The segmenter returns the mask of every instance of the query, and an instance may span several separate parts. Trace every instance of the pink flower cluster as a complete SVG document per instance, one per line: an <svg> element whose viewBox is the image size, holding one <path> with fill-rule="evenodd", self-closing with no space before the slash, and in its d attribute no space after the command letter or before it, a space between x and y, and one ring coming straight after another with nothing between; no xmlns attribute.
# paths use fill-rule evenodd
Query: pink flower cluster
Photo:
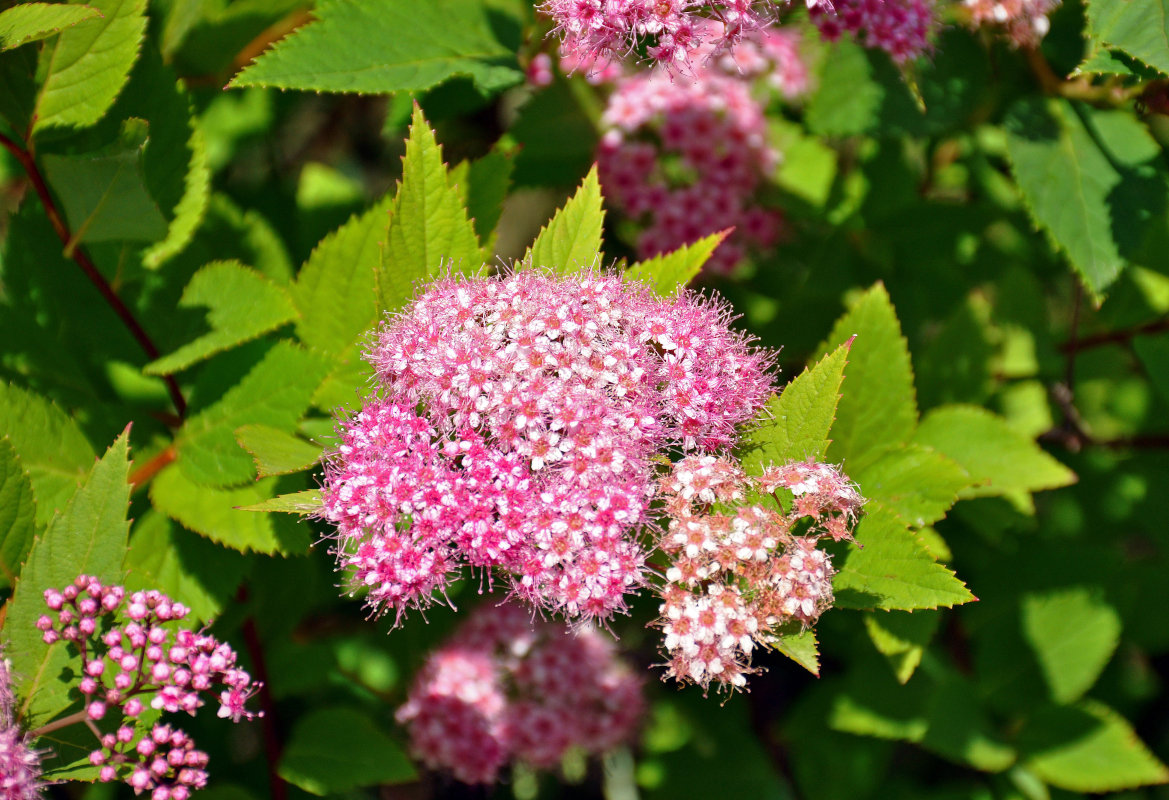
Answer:
<svg viewBox="0 0 1169 800"><path fill-rule="evenodd" d="M635 538L654 490L653 460L668 446L714 450L734 444L737 426L753 418L771 391L767 357L730 329L727 309L686 291L666 300L653 296L646 287L590 271L560 278L537 269L492 278L438 281L383 327L368 357L375 368L382 393L341 426L339 446L325 469L322 516L336 526L335 556L376 614L429 605L463 565L507 572L512 591L530 603L573 617L606 617L625 608L625 594L642 584L645 554Z"/></svg>
<svg viewBox="0 0 1169 800"><path fill-rule="evenodd" d="M713 273L731 273L749 250L774 246L783 223L779 213L758 204L758 190L777 165L779 156L767 143L767 125L762 104L755 96L752 77L763 76L787 95L795 95L807 89L808 76L793 35L784 31L769 31L745 37L734 53L714 54L690 81L675 80L660 72L635 74L618 81L601 120L606 129L599 146L597 158L602 182L609 196L623 212L643 225L636 249L643 258L670 251L718 231L734 228L736 234L719 246L705 268Z"/></svg>
<svg viewBox="0 0 1169 800"><path fill-rule="evenodd" d="M521 762L540 769L556 766L571 747L590 754L603 753L633 736L644 709L640 683L617 657L612 639L587 626L572 631L548 622L533 622L528 611L513 605L481 606L443 647L430 655L404 703L396 718L407 726L413 753L431 768L450 770L457 779L467 783L493 783L506 763Z"/></svg>
<svg viewBox="0 0 1169 800"><path fill-rule="evenodd" d="M930 40L939 25L934 0L833 0L831 8L820 5L812 8L810 14L824 39L835 42L845 31L860 40L866 47L884 50L897 64L911 61L930 51Z"/></svg>
<svg viewBox="0 0 1169 800"><path fill-rule="evenodd" d="M658 624L664 634L667 676L707 688L713 683L731 690L745 686L754 648L776 643L785 626L811 626L833 601L831 557L816 546L821 538L848 539L864 501L856 489L834 466L811 462L768 468L759 478L749 478L732 462L711 456L687 456L662 483L671 522L659 546L670 558ZM769 504L745 503L743 498L755 493L771 494L782 487L792 496L786 513ZM726 514L715 510L715 504L732 507Z"/></svg>
<svg viewBox="0 0 1169 800"><path fill-rule="evenodd" d="M30 738L20 727L15 715L15 699L12 692L9 662L0 654L0 800L39 800L43 786L41 779L40 754L32 747Z"/></svg>
<svg viewBox="0 0 1169 800"><path fill-rule="evenodd" d="M123 780L138 793L150 791L153 800L185 800L193 790L205 787L207 758L184 732L158 722L146 730L141 717L148 707L165 712L184 711L192 715L204 704L204 696L218 692L219 716L238 721L256 716L245 708L246 701L259 689L247 672L237 666L235 651L210 636L173 626L187 616L188 609L157 591L126 593L122 586L106 585L84 574L62 590L45 590L45 601L52 614L42 616L36 624L48 644L61 640L71 643L81 656L83 676L78 687L85 699L86 717L93 722L105 719L120 720L115 731L100 736L100 748L91 753L90 762L100 768L99 781Z"/></svg>
<svg viewBox="0 0 1169 800"><path fill-rule="evenodd" d="M1051 26L1047 16L1059 6L1061 0L962 0L971 15L971 22L977 27L987 27L1000 30L1017 46L1035 46L1046 34Z"/></svg>
<svg viewBox="0 0 1169 800"><path fill-rule="evenodd" d="M555 23L554 32L562 38L561 51L564 56L586 62L619 60L644 46L649 59L673 72L688 72L713 50L722 51L736 46L745 34L765 27L770 23L766 4L751 0L546 0L540 7ZM712 19L722 22L717 28L705 24Z"/></svg>

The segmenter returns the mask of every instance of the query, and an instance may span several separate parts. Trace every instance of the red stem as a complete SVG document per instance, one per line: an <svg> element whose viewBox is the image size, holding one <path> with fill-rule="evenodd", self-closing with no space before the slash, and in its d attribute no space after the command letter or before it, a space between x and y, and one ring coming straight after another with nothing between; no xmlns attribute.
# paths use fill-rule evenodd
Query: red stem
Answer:
<svg viewBox="0 0 1169 800"><path fill-rule="evenodd" d="M263 714L261 719L267 762L267 768L270 786L270 793L272 800L288 800L288 790L286 782L279 776L277 768L282 754L282 747L278 731L279 727L275 702L270 689L262 642L253 618L250 614L242 623L242 632L252 665L254 676L260 684L258 693ZM247 585L241 587L237 593L236 602L244 604L247 600Z"/></svg>
<svg viewBox="0 0 1169 800"><path fill-rule="evenodd" d="M72 242L70 232L59 211L31 153L0 132L0 142L21 164L42 204L48 218L69 256L74 260L118 316L145 353L152 361L161 355L154 343L129 309L98 270L83 248ZM185 416L186 403L179 386L172 374L162 376L179 417Z"/></svg>

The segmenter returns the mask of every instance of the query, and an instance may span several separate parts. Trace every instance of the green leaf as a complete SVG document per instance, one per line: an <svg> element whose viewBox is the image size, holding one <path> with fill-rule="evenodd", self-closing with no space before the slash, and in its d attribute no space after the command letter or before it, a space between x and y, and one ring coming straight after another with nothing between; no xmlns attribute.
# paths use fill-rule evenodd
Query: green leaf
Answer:
<svg viewBox="0 0 1169 800"><path fill-rule="evenodd" d="M489 253L493 249L496 236L496 230L511 181L515 163L511 155L497 148L480 158L470 162L467 167L464 185L457 186L485 253Z"/></svg>
<svg viewBox="0 0 1169 800"><path fill-rule="evenodd" d="M959 493L961 497L1006 496L1022 508L1030 508L1030 492L1066 486L1076 481L1075 474L1041 449L1031 440L1008 426L1006 421L980 406L950 405L934 409L924 417L913 440L946 455L966 470L972 483Z"/></svg>
<svg viewBox="0 0 1169 800"><path fill-rule="evenodd" d="M315 6L315 21L282 40L234 78L229 87L263 86L292 89L380 94L428 89L456 75L469 76L483 92L496 92L523 80L513 50L498 39L487 5L479 0L429 0L423 4L404 0L325 0Z"/></svg>
<svg viewBox="0 0 1169 800"><path fill-rule="evenodd" d="M328 708L313 711L301 718L294 727L278 767L278 774L288 782L312 794L323 796L346 792L365 786L405 783L417 779L417 773L398 744L378 728L370 717L358 710L346 708Z"/></svg>
<svg viewBox="0 0 1169 800"><path fill-rule="evenodd" d="M1098 110L1065 100L1023 100L1011 108L1006 121L1008 153L1019 188L1036 223L1049 234L1055 246L1065 254L1097 303L1128 263L1163 264L1166 208L1169 204L1169 179L1160 160L1160 148L1147 130L1130 112L1115 110Z"/></svg>
<svg viewBox="0 0 1169 800"><path fill-rule="evenodd" d="M165 516L153 510L147 510L140 521L135 525L126 557L126 588L132 591L156 589L183 602L192 611L188 621L193 625L210 622L230 605L250 563L248 558L219 546L204 538L181 527Z"/></svg>
<svg viewBox="0 0 1169 800"><path fill-rule="evenodd" d="M1024 764L1047 783L1069 791L1099 793L1169 782L1169 770L1145 746L1124 718L1103 704L1093 701L1083 701L1074 706L1051 706L1034 715L1020 735L1019 746Z"/></svg>
<svg viewBox="0 0 1169 800"><path fill-rule="evenodd" d="M520 108L509 133L518 146L514 179L519 186L550 186L560 188L572 188L588 170L594 161L598 139L598 119L603 108L593 88L581 77L555 80L552 85L534 94L528 102Z"/></svg>
<svg viewBox="0 0 1169 800"><path fill-rule="evenodd" d="M263 425L245 425L236 430L236 440L254 457L260 478L302 471L314 465L322 456L322 448L281 430Z"/></svg>
<svg viewBox="0 0 1169 800"><path fill-rule="evenodd" d="M605 215L602 206L602 196L595 165L589 172L574 195L541 230L522 260L526 266L547 268L558 274L566 274L582 268L594 267L599 261L602 245L602 232Z"/></svg>
<svg viewBox="0 0 1169 800"><path fill-rule="evenodd" d="M388 241L381 261L378 278L382 310L396 310L409 299L419 283L451 271L473 274L481 268L483 258L474 229L464 209L457 190L451 187L440 148L419 107L415 106L403 164L403 177L396 194L388 232Z"/></svg>
<svg viewBox="0 0 1169 800"><path fill-rule="evenodd" d="M622 275L625 281L639 281L649 284L659 296L672 296L697 276L716 248L733 232L729 229L702 238L695 242L683 246L667 254L659 254L629 267Z"/></svg>
<svg viewBox="0 0 1169 800"><path fill-rule="evenodd" d="M340 354L374 324L377 314L377 272L381 258L381 249L386 240L393 198L388 196L364 213L356 215L320 242L298 274L291 289L293 300L300 314L296 330L301 341L313 348L330 355Z"/></svg>
<svg viewBox="0 0 1169 800"><path fill-rule="evenodd" d="M1133 348L1151 382L1165 401L1169 401L1169 334L1164 334L1157 336L1138 336L1133 339Z"/></svg>
<svg viewBox="0 0 1169 800"><path fill-rule="evenodd" d="M130 241L151 241L166 236L167 222L146 187L142 161L142 142L130 141L102 155L65 156L49 154L43 157L44 169L49 182L60 196L72 235L71 246L78 242Z"/></svg>
<svg viewBox="0 0 1169 800"><path fill-rule="evenodd" d="M1088 22L1088 38L1097 48L1116 47L1135 57L1164 74L1169 75L1169 0L1088 0L1086 11Z"/></svg>
<svg viewBox="0 0 1169 800"><path fill-rule="evenodd" d="M835 463L846 463L850 470L856 470L889 446L903 443L912 435L917 419L915 393L909 351L889 296L883 284L878 283L862 295L836 324L827 341L819 350L824 353L855 338L848 352L849 384L836 409L836 420L832 427L832 443L827 452L828 459Z"/></svg>
<svg viewBox="0 0 1169 800"><path fill-rule="evenodd" d="M787 633L783 633L777 642L773 645L775 649L815 675L819 676L820 672L819 652L814 630L810 628Z"/></svg>
<svg viewBox="0 0 1169 800"><path fill-rule="evenodd" d="M59 509L63 508L91 468L96 455L73 418L47 399L22 388L0 381L0 428L13 447L30 479L36 500L36 525L45 525Z"/></svg>
<svg viewBox="0 0 1169 800"><path fill-rule="evenodd" d="M98 121L112 105L127 80L146 29L146 0L89 0L88 5L99 11L103 16L68 29L59 36L48 57L48 65L36 106L34 132L56 127L86 127Z"/></svg>
<svg viewBox="0 0 1169 800"><path fill-rule="evenodd" d="M188 479L175 464L161 471L150 484L150 497L156 509L176 520L188 529L224 546L246 553L250 551L267 554L295 555L306 552L311 542L308 527L295 521L269 514L252 514L240 509L270 500L279 489L279 478L268 478L236 489L217 489L198 484Z"/></svg>
<svg viewBox="0 0 1169 800"><path fill-rule="evenodd" d="M849 475L856 481L865 497L878 500L916 527L926 526L942 518L957 499L960 491L971 485L971 479L967 472L953 460L929 448L914 444L893 446Z"/></svg>
<svg viewBox="0 0 1169 800"><path fill-rule="evenodd" d="M198 127L193 126L188 143L190 155L183 180L183 193L178 201L167 213L170 219L165 238L149 247L143 254L143 264L148 268L155 269L183 250L190 241L206 213L210 201L211 177L203 135Z"/></svg>
<svg viewBox="0 0 1169 800"><path fill-rule="evenodd" d="M1084 586L1029 594L1023 596L1020 612L1024 637L1033 650L1055 701L1064 704L1075 701L1092 686L1111 658L1119 642L1121 619L1115 608L1093 591Z"/></svg>
<svg viewBox="0 0 1169 800"><path fill-rule="evenodd" d="M277 343L243 379L215 403L188 419L177 439L177 465L188 478L210 487L224 487L248 482L254 478L255 468L251 456L236 443L234 431L247 424L261 424L290 432L310 405L313 394L327 373L328 365L324 358L283 340Z"/></svg>
<svg viewBox="0 0 1169 800"><path fill-rule="evenodd" d="M148 375L163 375L176 373L217 353L255 338L296 318L297 312L287 291L258 273L235 262L215 262L202 267L189 281L178 304L179 309L207 307L206 321L211 330L177 350L146 365L142 370Z"/></svg>
<svg viewBox="0 0 1169 800"><path fill-rule="evenodd" d="M864 615L865 626L871 640L878 651L884 655L898 682L905 685L920 664L926 647L933 637L940 623L940 616L937 612L919 610L914 612L892 611L885 613L872 613Z"/></svg>
<svg viewBox="0 0 1169 800"><path fill-rule="evenodd" d="M19 457L8 439L0 439L0 587L10 587L16 582L33 542L36 531L36 505L30 478L21 465Z"/></svg>
<svg viewBox="0 0 1169 800"><path fill-rule="evenodd" d="M62 588L81 574L92 575L105 582L120 582L129 528L126 516L129 505L129 431L128 427L94 466L83 486L76 492L63 512L54 518L44 533L34 543L10 604L4 628L9 644L5 654L11 659L21 710L20 715L29 728L34 728L51 719L70 705L69 692L73 682L60 681L60 674L70 660L64 642L46 645L34 623L47 611L42 593L49 588Z"/></svg>
<svg viewBox="0 0 1169 800"><path fill-rule="evenodd" d="M301 515L311 515L321 510L322 506L320 490L312 489L273 497L258 503L239 507L240 511L291 513Z"/></svg>
<svg viewBox="0 0 1169 800"><path fill-rule="evenodd" d="M864 516L856 529L856 545L849 546L846 557L833 581L836 598L835 606L840 608L913 610L947 607L968 602L975 598L953 572L936 561L924 544L897 515L877 502L871 501L866 507Z"/></svg>
<svg viewBox="0 0 1169 800"><path fill-rule="evenodd" d="M848 355L852 343L850 339L822 358L815 366L807 368L787 385L780 395L769 400L763 415L765 421L745 434L741 461L748 472L755 473L772 464L779 465L805 459L822 459L828 447L828 435L834 421Z"/></svg>
<svg viewBox="0 0 1169 800"><path fill-rule="evenodd" d="M101 16L101 12L96 8L80 5L69 5L54 3L28 2L0 11L0 51L7 50L32 42L45 39L79 23Z"/></svg>

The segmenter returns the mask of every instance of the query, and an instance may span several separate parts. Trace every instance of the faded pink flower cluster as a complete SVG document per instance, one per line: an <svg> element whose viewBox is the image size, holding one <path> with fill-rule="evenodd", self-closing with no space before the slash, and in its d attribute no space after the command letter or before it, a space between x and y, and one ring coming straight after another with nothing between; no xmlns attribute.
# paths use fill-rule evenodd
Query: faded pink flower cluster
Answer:
<svg viewBox="0 0 1169 800"><path fill-rule="evenodd" d="M1060 5L1060 0L962 0L971 15L971 22L977 27L986 27L1002 31L1018 47L1035 46L1046 34L1051 26L1047 16Z"/></svg>
<svg viewBox="0 0 1169 800"><path fill-rule="evenodd" d="M670 556L658 625L664 634L667 676L707 688L712 684L731 690L743 687L752 671L751 654L756 647L775 644L782 633L812 625L833 600L831 559L817 544L821 539L848 540L864 501L853 484L832 465L810 462L767 468L759 478L748 478L735 463L711 456L689 456L676 463L672 474L661 481L670 521L659 547ZM770 494L781 488L791 494L790 508L785 512L770 504L744 502L749 495ZM715 503L731 511L715 510Z"/></svg>
<svg viewBox="0 0 1169 800"><path fill-rule="evenodd" d="M413 753L431 768L451 771L456 779L468 783L492 783L507 763L522 762L537 769L556 766L571 747L589 754L603 753L633 736L644 710L640 683L619 659L611 638L585 625L574 630L546 622L533 622L529 612L515 605L481 605L444 646L432 653L417 677L406 702L397 713L397 719L407 726Z"/></svg>
<svg viewBox="0 0 1169 800"><path fill-rule="evenodd" d="M836 41L845 32L854 36L867 47L884 50L897 64L915 60L931 49L931 38L939 26L934 0L832 0L832 9L821 5L811 9L811 16L823 37L830 41Z"/></svg>
<svg viewBox="0 0 1169 800"><path fill-rule="evenodd" d="M186 617L189 609L156 591L127 593L121 586L105 584L84 574L62 590L45 590L45 602L52 614L42 616L36 624L47 644L61 640L71 643L82 659L82 676L78 687L85 699L85 712L89 720L118 719L117 730L100 736L100 748L91 753L90 762L100 768L100 782L123 781L138 793L149 791L153 800L185 800L193 790L205 787L207 757L184 732L157 722L146 731L142 716L148 707L158 711L195 713L205 702L204 696L218 693L219 715L237 721L257 716L245 708L246 701L259 689L247 672L236 665L236 652L213 637L172 626Z"/></svg>
<svg viewBox="0 0 1169 800"><path fill-rule="evenodd" d="M40 754L32 746L29 736L22 730L16 717L9 662L0 654L0 800L39 800L43 786L41 779Z"/></svg>
<svg viewBox="0 0 1169 800"><path fill-rule="evenodd" d="M625 595L643 583L645 553L635 538L655 488L653 463L666 447L715 450L734 444L737 426L753 418L769 394L768 357L731 329L728 309L686 291L666 300L653 296L646 287L591 271L562 277L530 269L493 278L438 281L383 326L367 357L376 368L381 393L340 428L340 445L325 468L322 516L336 526L334 553L375 614L428 606L464 565L507 573L512 592L532 604L571 617L604 618L625 608Z"/></svg>
<svg viewBox="0 0 1169 800"><path fill-rule="evenodd" d="M789 98L807 90L808 77L795 34L777 29L747 35L733 53L713 54L689 81L676 80L660 72L634 74L618 81L601 120L606 129L596 155L603 185L616 206L643 226L636 247L641 258L671 251L718 231L734 228L736 232L719 246L704 268L713 273L729 274L750 250L773 247L782 227L781 215L759 204L759 189L778 164L779 154L767 143L767 125L755 78L762 77Z"/></svg>
<svg viewBox="0 0 1169 800"><path fill-rule="evenodd" d="M554 33L561 37L561 55L587 63L616 61L634 53L642 45L651 60L670 71L688 73L712 52L733 49L747 33L761 29L769 25L768 5L757 0L546 0L540 7L555 23ZM713 19L723 23L715 28L706 23Z"/></svg>

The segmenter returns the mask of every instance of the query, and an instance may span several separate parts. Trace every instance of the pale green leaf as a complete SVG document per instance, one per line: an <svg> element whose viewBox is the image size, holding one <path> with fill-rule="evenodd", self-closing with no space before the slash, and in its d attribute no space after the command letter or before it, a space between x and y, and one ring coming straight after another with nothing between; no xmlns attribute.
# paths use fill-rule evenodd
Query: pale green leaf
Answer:
<svg viewBox="0 0 1169 800"><path fill-rule="evenodd" d="M1100 110L1063 100L1028 99L1014 105L1007 116L1007 148L1015 178L1032 217L1066 256L1097 303L1127 265L1147 261L1165 264L1163 242L1169 181L1160 160L1160 148L1143 124L1130 113L1119 110Z"/></svg>
<svg viewBox="0 0 1169 800"><path fill-rule="evenodd" d="M0 11L0 51L7 50L32 42L45 39L77 24L102 15L98 9L82 5L69 5L57 3L27 2Z"/></svg>
<svg viewBox="0 0 1169 800"><path fill-rule="evenodd" d="M167 235L167 221L146 186L142 162L142 142L129 142L101 155L46 155L43 159L46 176L62 202L72 235L72 242L151 241Z"/></svg>
<svg viewBox="0 0 1169 800"><path fill-rule="evenodd" d="M890 611L886 613L872 613L864 615L864 622L871 641L879 652L884 655L898 682L902 684L906 683L920 664L926 647L936 632L940 622L939 612L927 610L919 610L914 612Z"/></svg>
<svg viewBox="0 0 1169 800"><path fill-rule="evenodd" d="M0 381L0 430L11 443L31 481L36 501L36 525L45 525L56 511L63 508L91 468L96 455L75 421L49 400L22 388Z"/></svg>
<svg viewBox="0 0 1169 800"><path fill-rule="evenodd" d="M188 283L178 304L180 309L207 308L206 321L210 330L177 350L146 365L143 370L148 375L163 375L176 373L217 353L255 338L294 319L298 315L288 292L259 273L236 262L214 262L199 269Z"/></svg>
<svg viewBox="0 0 1169 800"><path fill-rule="evenodd" d="M1098 593L1083 586L1064 589L1029 593L1023 596L1020 610L1023 635L1034 652L1054 700L1062 704L1075 701L1093 685L1112 656L1119 642L1121 619L1115 608L1104 600Z"/></svg>
<svg viewBox="0 0 1169 800"><path fill-rule="evenodd" d="M857 482L863 495L868 498L879 500L915 527L922 527L941 519L958 498L958 493L972 484L969 474L953 460L929 448L914 444L892 446L873 460L850 472L850 477Z"/></svg>
<svg viewBox="0 0 1169 800"><path fill-rule="evenodd" d="M529 267L545 268L559 274L566 274L582 268L594 267L599 261L602 245L602 232L605 215L602 205L602 196L595 164L576 192L542 229L523 258L523 263Z"/></svg>
<svg viewBox="0 0 1169 800"><path fill-rule="evenodd" d="M310 532L307 526L277 515L249 513L242 509L271 499L279 489L279 478L267 478L240 488L219 489L201 485L189 480L175 464L161 471L150 484L150 497L156 509L176 520L188 529L222 545L245 553L251 551L267 554L295 555L307 551L310 543Z"/></svg>
<svg viewBox="0 0 1169 800"><path fill-rule="evenodd" d="M297 787L315 795L333 795L366 786L399 784L415 780L418 775L398 744L379 728L368 715L355 709L335 707L315 710L302 717L293 728L278 767L280 776Z"/></svg>
<svg viewBox="0 0 1169 800"><path fill-rule="evenodd" d="M484 248L485 253L490 253L494 246L496 230L511 181L515 163L511 154L496 148L482 157L468 163L464 185L457 185L476 232Z"/></svg>
<svg viewBox="0 0 1169 800"><path fill-rule="evenodd" d="M706 262L717 248L732 232L728 229L705 237L671 252L657 255L632 265L621 275L625 281L639 281L649 284L660 296L671 296L697 276Z"/></svg>
<svg viewBox="0 0 1169 800"><path fill-rule="evenodd" d="M367 211L353 217L319 243L299 273L291 289L293 300L300 314L296 329L300 341L326 354L335 355L346 349L374 324L377 313L376 274L386 240L393 198L388 196Z"/></svg>
<svg viewBox="0 0 1169 800"><path fill-rule="evenodd" d="M1116 47L1135 57L1164 74L1169 76L1169 0L1088 0L1086 10L1088 22L1088 38L1098 47Z"/></svg>
<svg viewBox="0 0 1169 800"><path fill-rule="evenodd" d="M51 719L70 705L69 691L74 682L61 680L61 673L70 660L65 642L45 645L34 623L47 611L42 593L49 588L62 588L81 574L92 575L108 583L121 581L129 527L127 516L130 495L128 445L128 428L93 467L84 484L74 495L62 513L54 517L46 530L34 543L10 604L3 631L9 643L5 653L11 660L23 719L29 727L36 727Z"/></svg>
<svg viewBox="0 0 1169 800"><path fill-rule="evenodd" d="M1100 703L1086 700L1074 706L1052 706L1031 717L1020 736L1019 745L1024 764L1047 783L1069 791L1099 793L1169 782L1169 770L1143 744L1127 721L1115 711Z"/></svg>
<svg viewBox="0 0 1169 800"><path fill-rule="evenodd" d="M239 510L255 512L272 512L291 513L301 515L315 514L321 510L322 506L320 491L316 489L312 489L273 497L263 501L246 506L240 506Z"/></svg>
<svg viewBox="0 0 1169 800"><path fill-rule="evenodd" d="M1014 430L1001 418L980 406L948 405L933 410L925 415L913 440L946 455L966 470L972 484L960 492L961 497L1002 496L1015 499L1020 507L1029 507L1029 492L1061 487L1073 483L1077 478L1069 469L1042 450L1035 442Z"/></svg>
<svg viewBox="0 0 1169 800"><path fill-rule="evenodd" d="M233 432L243 425L260 424L291 432L310 405L313 394L327 373L328 363L318 355L282 340L236 385L213 404L188 419L177 439L177 464L187 477L209 487L225 487L248 482L256 476L252 457L236 443Z"/></svg>
<svg viewBox="0 0 1169 800"><path fill-rule="evenodd" d="M804 630L797 630L786 633L782 633L777 642L772 646L781 653L791 659L814 675L819 675L820 671L819 653L814 629L809 628Z"/></svg>
<svg viewBox="0 0 1169 800"><path fill-rule="evenodd" d="M245 425L236 430L236 439L254 458L260 478L297 472L307 469L317 462L322 456L322 448L284 431L264 425Z"/></svg>
<svg viewBox="0 0 1169 800"><path fill-rule="evenodd" d="M523 80L513 50L497 38L487 5L479 0L429 0L419 3L408 0L324 0L315 6L315 21L282 40L234 78L230 87L262 86L292 89L379 94L422 91L457 75L469 75L484 92L495 92Z"/></svg>
<svg viewBox="0 0 1169 800"><path fill-rule="evenodd" d="M200 128L192 127L189 143L190 157L183 182L184 190L177 204L167 211L170 219L165 238L149 247L143 254L143 265L154 270L183 250L190 241L208 209L211 191L211 172L207 159L206 147Z"/></svg>
<svg viewBox="0 0 1169 800"><path fill-rule="evenodd" d="M48 65L36 106L34 132L55 127L85 127L97 122L112 105L127 80L146 30L146 0L88 0L87 4L101 13L102 17L90 20L65 31L59 36L48 57Z"/></svg>
<svg viewBox="0 0 1169 800"><path fill-rule="evenodd" d="M779 396L770 399L763 413L763 422L743 436L742 463L748 472L757 473L769 465L780 465L794 461L823 458L829 442L828 435L834 421L846 364L852 342L848 340L813 366L807 368L787 385Z"/></svg>
<svg viewBox="0 0 1169 800"><path fill-rule="evenodd" d="M9 440L0 438L0 587L11 587L19 575L33 542L36 531L36 505L30 478L23 469L19 457Z"/></svg>
<svg viewBox="0 0 1169 800"><path fill-rule="evenodd" d="M421 283L450 271L471 274L478 272L483 260L477 237L460 199L458 191L451 187L441 150L420 109L415 106L403 164L403 177L396 194L385 247L378 274L378 283L382 310L394 310L403 305Z"/></svg>
<svg viewBox="0 0 1169 800"><path fill-rule="evenodd" d="M841 396L832 430L832 443L827 452L828 459L834 463L845 463L850 471L858 468L889 446L903 443L912 435L917 419L917 411L912 369L907 345L889 296L883 284L878 283L862 295L836 324L826 343L819 349L822 354L855 338L848 352L848 389Z"/></svg>
<svg viewBox="0 0 1169 800"><path fill-rule="evenodd" d="M315 393L312 399L313 406L330 414L337 414L342 409L355 410L362 405L373 381L374 369L362 356L358 344L354 343L347 349L332 358L333 369Z"/></svg>
<svg viewBox="0 0 1169 800"><path fill-rule="evenodd" d="M230 605L250 563L247 557L217 545L205 538L183 528L164 515L150 509L134 527L125 563L127 590L158 590L179 600L192 611L187 621L196 627L200 623L209 623Z"/></svg>
<svg viewBox="0 0 1169 800"><path fill-rule="evenodd" d="M908 610L947 607L968 602L975 598L953 572L936 561L924 544L900 517L877 502L872 501L866 505L864 516L855 531L857 545L850 545L833 581L837 608Z"/></svg>

